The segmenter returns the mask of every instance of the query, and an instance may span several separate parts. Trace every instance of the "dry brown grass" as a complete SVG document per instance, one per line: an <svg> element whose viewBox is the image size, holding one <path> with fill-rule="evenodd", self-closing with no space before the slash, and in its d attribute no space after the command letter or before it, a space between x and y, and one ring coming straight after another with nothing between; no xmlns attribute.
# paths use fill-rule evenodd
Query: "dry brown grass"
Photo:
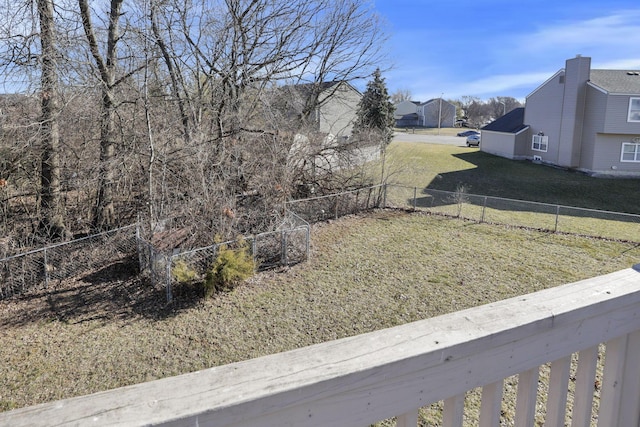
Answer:
<svg viewBox="0 0 640 427"><path fill-rule="evenodd" d="M401 324L629 267L639 258L640 248L632 244L531 231L394 211L379 211L368 215L348 217L313 226L311 260L290 269L260 273L235 290L204 301L188 289L178 290L176 304L165 308L162 294L129 274L136 266L121 264L110 270L57 285L56 289L0 303L0 409L6 410L188 372Z"/></svg>

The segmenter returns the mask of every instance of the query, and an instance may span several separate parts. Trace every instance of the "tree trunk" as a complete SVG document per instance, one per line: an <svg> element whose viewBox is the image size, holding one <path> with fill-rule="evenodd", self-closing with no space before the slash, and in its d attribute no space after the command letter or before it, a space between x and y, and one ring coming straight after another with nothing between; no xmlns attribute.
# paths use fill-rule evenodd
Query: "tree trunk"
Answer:
<svg viewBox="0 0 640 427"><path fill-rule="evenodd" d="M117 44L119 37L119 21L123 0L111 0L105 57L101 54L91 20L88 0L78 0L83 26L89 45L90 50L99 71L102 94L101 134L100 147L100 171L98 192L93 221L94 227L98 229L109 229L115 225L115 212L113 194L115 172L116 136L115 138L116 116L114 94L114 88L116 84Z"/></svg>
<svg viewBox="0 0 640 427"><path fill-rule="evenodd" d="M54 13L52 0L38 0L37 4L40 23L40 35L42 51L41 98L41 141L42 145L41 166L41 179L40 202L41 218L39 224L39 231L50 238L57 239L65 237L65 227L60 192L59 128L58 119L60 109L58 80L56 64L56 41L54 23Z"/></svg>
<svg viewBox="0 0 640 427"><path fill-rule="evenodd" d="M113 193L114 181L114 167L113 163L115 158L115 108L112 90L105 89L103 94L102 105L101 130L100 155L100 168L98 192L93 222L94 227L101 230L105 230L113 227L115 223L115 213Z"/></svg>

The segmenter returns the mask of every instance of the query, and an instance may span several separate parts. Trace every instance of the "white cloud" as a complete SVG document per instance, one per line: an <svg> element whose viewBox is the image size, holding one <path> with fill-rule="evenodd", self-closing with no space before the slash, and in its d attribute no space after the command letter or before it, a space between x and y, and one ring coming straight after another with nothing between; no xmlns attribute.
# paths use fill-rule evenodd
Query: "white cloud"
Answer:
<svg viewBox="0 0 640 427"><path fill-rule="evenodd" d="M522 26L489 33L479 33L477 40L462 40L469 44L468 49L451 55L432 42L430 38L413 34L407 38L407 32L428 30L411 28L404 30L396 53L402 58L397 68L391 71L388 82L392 84L391 90L409 87L416 100L425 100L439 97L444 91L444 97L454 99L469 95L485 99L496 96L511 96L522 99L564 66L566 60L579 54L591 57L593 68L606 69L640 69L640 45L640 8L634 6L630 9L601 12L599 16L582 19L575 16L589 14L589 8L560 19L561 13L548 16L530 15L530 21L524 18ZM429 55L417 56L423 47L429 47ZM411 40L425 40L425 44L417 46Z"/></svg>
<svg viewBox="0 0 640 427"><path fill-rule="evenodd" d="M592 68L603 69L611 69L634 70L640 70L640 58L620 59L616 60L604 61L598 61L594 57L592 63Z"/></svg>
<svg viewBox="0 0 640 427"><path fill-rule="evenodd" d="M637 52L640 29L640 9L613 12L605 16L577 21L560 21L548 26L541 27L535 31L513 39L513 42L509 48L517 48L519 53L526 58L527 55L537 59L552 58L559 54L564 54L567 58L580 54L605 61L622 60L631 52Z"/></svg>

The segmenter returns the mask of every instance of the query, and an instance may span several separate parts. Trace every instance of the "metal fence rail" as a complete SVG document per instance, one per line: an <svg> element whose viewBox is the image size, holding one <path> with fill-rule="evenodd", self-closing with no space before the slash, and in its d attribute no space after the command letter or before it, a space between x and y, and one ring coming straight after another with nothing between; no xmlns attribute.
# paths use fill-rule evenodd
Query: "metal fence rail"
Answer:
<svg viewBox="0 0 640 427"><path fill-rule="evenodd" d="M323 196L287 202L287 214L279 229L244 238L249 244L255 261L263 268L294 264L305 260L309 257L310 222L333 219L374 208L387 207L420 210L482 222L518 226L543 230L629 241L640 243L640 215L606 211L470 194L463 191L453 192L387 184L374 186ZM53 281L62 280L104 267L137 253L141 272L147 274L153 286L165 287L168 301L172 300L176 281L172 274L177 262L182 262L202 277L215 261L220 244L184 251L163 252L141 237L138 225L134 225L0 259L0 300L36 289L46 288Z"/></svg>
<svg viewBox="0 0 640 427"><path fill-rule="evenodd" d="M55 281L60 281L102 268L132 256L136 253L136 224L71 241L45 247L9 257L0 260L0 300L33 290L45 288Z"/></svg>
<svg viewBox="0 0 640 427"><path fill-rule="evenodd" d="M333 218L334 219L346 215L360 212L372 208L379 207L384 196L385 185L374 185L376 186L367 187L343 192L339 193L292 201L287 202L288 209L292 211L305 220L309 222L315 222Z"/></svg>
<svg viewBox="0 0 640 427"><path fill-rule="evenodd" d="M464 192L452 192L427 189L419 190L415 187L408 187L396 185L387 185L385 193L385 207L394 207L420 210L482 222L518 226L549 231L636 242L640 242L640 215L558 205L471 194Z"/></svg>

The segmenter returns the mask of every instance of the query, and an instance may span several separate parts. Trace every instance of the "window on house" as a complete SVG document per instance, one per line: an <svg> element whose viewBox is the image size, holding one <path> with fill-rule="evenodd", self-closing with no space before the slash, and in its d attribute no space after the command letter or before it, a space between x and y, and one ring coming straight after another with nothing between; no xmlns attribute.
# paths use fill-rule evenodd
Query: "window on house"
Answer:
<svg viewBox="0 0 640 427"><path fill-rule="evenodd" d="M547 152L548 142L548 136L542 135L534 135L532 141L532 150L538 151Z"/></svg>
<svg viewBox="0 0 640 427"><path fill-rule="evenodd" d="M640 143L623 143L622 145L621 162L640 162Z"/></svg>
<svg viewBox="0 0 640 427"><path fill-rule="evenodd" d="M628 116L628 121L631 122L640 122L640 98L630 98Z"/></svg>

